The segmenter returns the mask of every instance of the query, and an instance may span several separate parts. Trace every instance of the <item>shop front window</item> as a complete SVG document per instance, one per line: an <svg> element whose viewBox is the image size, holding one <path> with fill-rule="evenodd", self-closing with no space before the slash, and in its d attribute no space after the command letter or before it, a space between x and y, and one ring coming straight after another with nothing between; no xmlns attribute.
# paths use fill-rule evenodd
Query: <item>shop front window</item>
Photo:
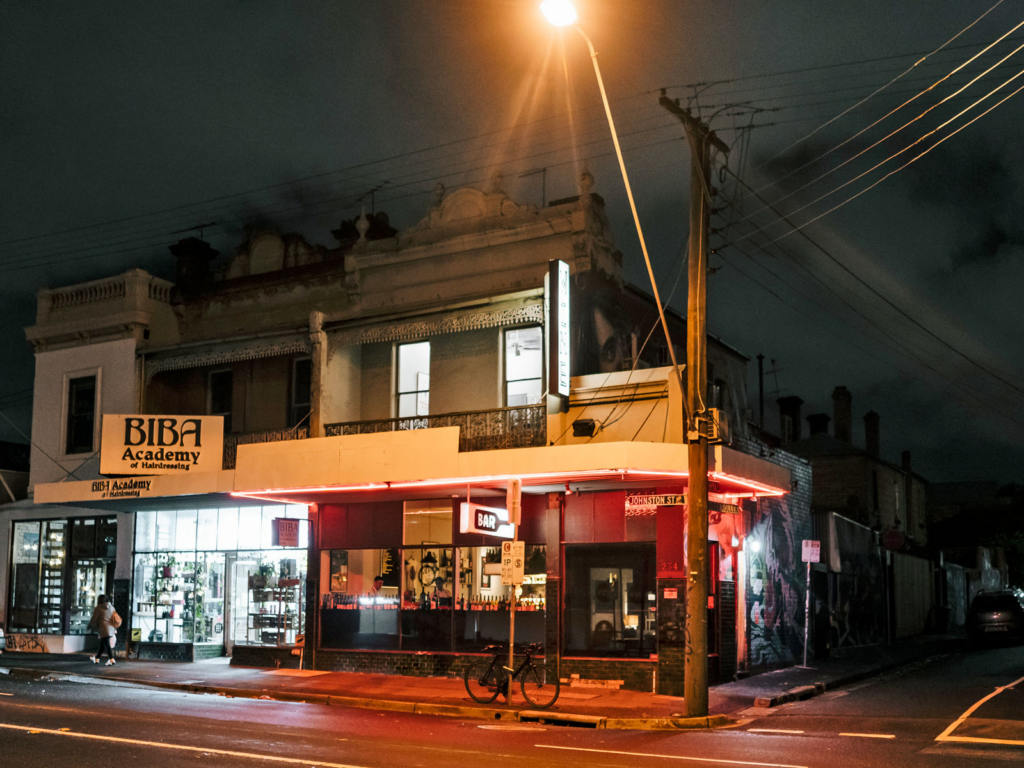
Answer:
<svg viewBox="0 0 1024 768"><path fill-rule="evenodd" d="M113 584L116 555L116 517L75 519L70 521L70 559L69 634L88 634L88 625L100 594L110 595Z"/></svg>
<svg viewBox="0 0 1024 768"><path fill-rule="evenodd" d="M46 634L60 634L64 631L63 620L65 608L65 586L68 520L18 521L13 526L8 629L13 632L28 632Z"/></svg>
<svg viewBox="0 0 1024 768"><path fill-rule="evenodd" d="M407 502L404 509L403 547L392 549L351 549L321 551L321 647L341 649L377 649L445 652L482 650L487 644L508 642L512 586L501 586L499 545L480 547L455 547L452 543L452 513L450 500ZM545 626L546 547L527 544L525 576L516 622L517 643L544 642Z"/></svg>
<svg viewBox="0 0 1024 768"><path fill-rule="evenodd" d="M307 519L307 507L292 504L210 509L137 512L136 525L133 628L140 630L142 641L226 645L291 645L304 632L307 526L300 522L298 546L282 546L272 541L277 519Z"/></svg>
<svg viewBox="0 0 1024 768"><path fill-rule="evenodd" d="M478 651L490 644L508 644L510 625L509 616L513 587L502 585L500 573L500 544L495 546L459 548L460 574L456 602L455 649L462 651ZM528 544L525 548L526 556L524 582L517 603L516 644L544 643L545 634L546 546Z"/></svg>
<svg viewBox="0 0 1024 768"><path fill-rule="evenodd" d="M611 656L647 658L656 651L656 590L655 571L656 553L653 545L605 545L596 546L566 546L565 618L564 653L568 656Z"/></svg>

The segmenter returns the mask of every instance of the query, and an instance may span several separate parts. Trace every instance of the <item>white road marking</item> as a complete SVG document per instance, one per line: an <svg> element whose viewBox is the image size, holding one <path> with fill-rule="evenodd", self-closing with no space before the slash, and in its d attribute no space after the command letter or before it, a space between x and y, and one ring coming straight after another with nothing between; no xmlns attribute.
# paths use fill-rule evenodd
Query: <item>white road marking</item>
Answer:
<svg viewBox="0 0 1024 768"><path fill-rule="evenodd" d="M974 704L938 736L936 737L935 741L946 741L955 740L960 741L967 737L958 737L954 740L951 736L952 732L964 722L972 714L986 702L1005 690L1011 689L1024 680L1024 676L1005 686L998 687L991 693L984 697Z"/></svg>
<svg viewBox="0 0 1024 768"><path fill-rule="evenodd" d="M323 768L360 768L359 766L306 759L302 759L229 750L149 741L76 732L72 732L12 724L0 723L0 728L27 732L33 734L45 734L86 739L141 746L225 756L309 766L319 766Z"/></svg>
<svg viewBox="0 0 1024 768"><path fill-rule="evenodd" d="M747 732L771 733L784 734L803 734L804 730L790 730L782 729L760 728L750 728Z"/></svg>
<svg viewBox="0 0 1024 768"><path fill-rule="evenodd" d="M857 733L851 732L840 732L840 736L869 738L882 739L895 739L896 735L889 734Z"/></svg>
<svg viewBox="0 0 1024 768"><path fill-rule="evenodd" d="M808 768L808 766L799 766L795 765L722 759L703 757L660 754L586 748L552 745L536 744L534 747L593 753L618 755L677 760L734 765L757 766L768 768Z"/></svg>

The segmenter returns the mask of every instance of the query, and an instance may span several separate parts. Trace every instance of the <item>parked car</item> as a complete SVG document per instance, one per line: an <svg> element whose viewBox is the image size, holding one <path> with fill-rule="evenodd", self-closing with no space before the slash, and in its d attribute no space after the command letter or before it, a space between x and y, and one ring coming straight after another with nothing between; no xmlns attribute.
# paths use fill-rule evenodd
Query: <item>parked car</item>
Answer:
<svg viewBox="0 0 1024 768"><path fill-rule="evenodd" d="M1024 606L1015 594L1011 592L980 593L972 602L968 613L967 622L968 639L973 644L1002 639L1024 640Z"/></svg>

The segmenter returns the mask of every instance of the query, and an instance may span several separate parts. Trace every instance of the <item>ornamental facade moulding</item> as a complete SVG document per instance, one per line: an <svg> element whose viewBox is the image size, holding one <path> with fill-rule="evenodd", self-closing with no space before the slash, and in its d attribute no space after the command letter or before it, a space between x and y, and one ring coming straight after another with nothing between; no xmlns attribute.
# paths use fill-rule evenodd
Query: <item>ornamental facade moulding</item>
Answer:
<svg viewBox="0 0 1024 768"><path fill-rule="evenodd" d="M543 303L537 302L526 305L464 314L436 319L340 331L330 334L331 345L339 347L394 341L407 341L440 335L481 329L530 324L542 324L544 319Z"/></svg>
<svg viewBox="0 0 1024 768"><path fill-rule="evenodd" d="M249 360L282 356L294 354L309 354L311 347L308 338L293 337L286 339L268 340L197 352L170 357L147 360L145 368L147 386L157 373L170 370L179 370L227 364Z"/></svg>

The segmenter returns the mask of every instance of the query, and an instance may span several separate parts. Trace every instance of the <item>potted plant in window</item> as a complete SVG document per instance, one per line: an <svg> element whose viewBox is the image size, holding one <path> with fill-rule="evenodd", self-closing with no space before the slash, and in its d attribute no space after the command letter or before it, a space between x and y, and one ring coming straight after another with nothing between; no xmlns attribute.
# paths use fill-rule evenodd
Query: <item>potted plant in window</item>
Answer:
<svg viewBox="0 0 1024 768"><path fill-rule="evenodd" d="M172 555L167 555L166 560L161 569L161 576L164 578L172 578L174 574L173 570L177 563L175 557Z"/></svg>

